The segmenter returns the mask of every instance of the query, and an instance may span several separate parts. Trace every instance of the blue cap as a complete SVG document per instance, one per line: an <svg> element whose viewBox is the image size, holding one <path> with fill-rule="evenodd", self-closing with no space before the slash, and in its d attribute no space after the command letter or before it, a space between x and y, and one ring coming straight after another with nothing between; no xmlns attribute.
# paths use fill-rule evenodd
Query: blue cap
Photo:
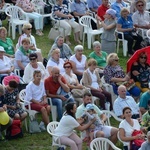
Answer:
<svg viewBox="0 0 150 150"><path fill-rule="evenodd" d="M116 11L115 10L110 8L110 9L107 10L106 13L107 14L111 15L114 19L116 16Z"/></svg>
<svg viewBox="0 0 150 150"><path fill-rule="evenodd" d="M93 109L94 111L94 105L92 104L87 104L86 107L87 111L90 110L92 110Z"/></svg>

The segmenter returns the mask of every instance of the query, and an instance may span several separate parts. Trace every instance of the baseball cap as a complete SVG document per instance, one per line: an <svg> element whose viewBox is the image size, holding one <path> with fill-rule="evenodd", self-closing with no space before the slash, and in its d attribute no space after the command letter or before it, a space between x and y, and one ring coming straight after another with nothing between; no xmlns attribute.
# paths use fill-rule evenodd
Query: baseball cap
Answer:
<svg viewBox="0 0 150 150"><path fill-rule="evenodd" d="M92 104L87 104L86 107L87 111L90 110L94 110L94 105Z"/></svg>

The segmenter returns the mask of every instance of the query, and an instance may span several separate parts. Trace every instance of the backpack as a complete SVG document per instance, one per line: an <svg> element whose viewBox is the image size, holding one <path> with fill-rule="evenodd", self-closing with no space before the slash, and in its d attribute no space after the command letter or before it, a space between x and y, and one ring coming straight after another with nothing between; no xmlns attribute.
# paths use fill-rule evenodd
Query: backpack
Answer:
<svg viewBox="0 0 150 150"><path fill-rule="evenodd" d="M11 140L11 139L22 138L23 137L23 133L21 127L21 121L19 120L13 120L12 124L6 131L6 139Z"/></svg>
<svg viewBox="0 0 150 150"><path fill-rule="evenodd" d="M132 140L131 143L131 149L133 150L137 150L141 147L142 143L146 140L142 139L134 139L136 140ZM142 134L142 131L138 130L134 130L132 134L132 136L135 136L139 134Z"/></svg>

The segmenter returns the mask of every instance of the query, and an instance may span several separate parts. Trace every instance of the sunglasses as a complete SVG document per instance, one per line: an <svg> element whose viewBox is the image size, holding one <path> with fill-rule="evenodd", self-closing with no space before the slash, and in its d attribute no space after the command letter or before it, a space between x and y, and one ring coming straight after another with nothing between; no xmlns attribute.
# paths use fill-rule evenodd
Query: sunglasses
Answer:
<svg viewBox="0 0 150 150"><path fill-rule="evenodd" d="M35 58L30 58L30 61L35 60L37 59Z"/></svg>
<svg viewBox="0 0 150 150"><path fill-rule="evenodd" d="M71 66L64 66L64 68L71 68Z"/></svg>
<svg viewBox="0 0 150 150"><path fill-rule="evenodd" d="M142 4L140 5L137 6L139 7L143 7L145 5Z"/></svg>
<svg viewBox="0 0 150 150"><path fill-rule="evenodd" d="M31 30L33 28L27 28L27 30Z"/></svg>
<svg viewBox="0 0 150 150"><path fill-rule="evenodd" d="M143 59L147 59L147 57L142 57L142 56L139 58Z"/></svg>

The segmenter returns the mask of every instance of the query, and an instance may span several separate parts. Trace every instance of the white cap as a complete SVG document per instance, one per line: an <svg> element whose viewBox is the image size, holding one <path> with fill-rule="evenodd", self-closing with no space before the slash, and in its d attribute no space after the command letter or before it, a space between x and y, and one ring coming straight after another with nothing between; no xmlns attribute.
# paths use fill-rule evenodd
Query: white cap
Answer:
<svg viewBox="0 0 150 150"><path fill-rule="evenodd" d="M0 50L1 52L5 52L4 48L1 46L0 45Z"/></svg>

